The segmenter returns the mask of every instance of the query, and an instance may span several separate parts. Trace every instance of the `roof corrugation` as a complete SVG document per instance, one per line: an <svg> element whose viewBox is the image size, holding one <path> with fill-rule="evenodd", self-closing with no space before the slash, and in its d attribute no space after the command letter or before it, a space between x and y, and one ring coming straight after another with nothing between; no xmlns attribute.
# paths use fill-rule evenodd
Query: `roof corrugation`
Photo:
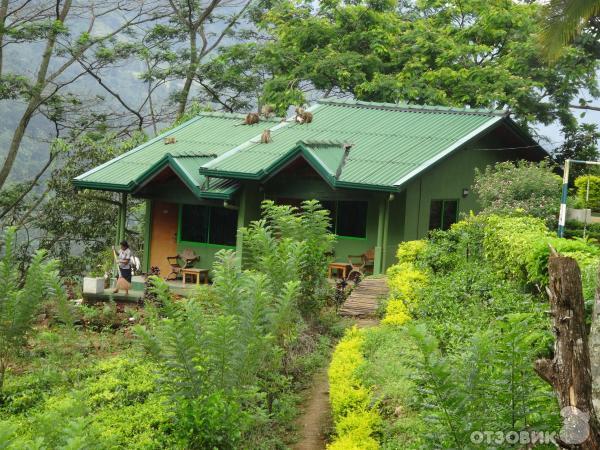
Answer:
<svg viewBox="0 0 600 450"><path fill-rule="evenodd" d="M312 109L313 121L309 124L298 124L292 121L272 131L272 142L267 145L248 141L234 151L207 163L200 169L203 173L233 177L245 175L258 176L270 167L274 166L301 142L310 144L317 141L346 143L352 146L338 181L346 183L393 187L394 183L430 159L450 148L474 132L492 125L505 117L506 112L463 109L420 107L405 105L380 104L352 101L336 101L324 100ZM334 163L323 161L331 173ZM320 151L319 155L324 155L326 151Z"/></svg>
<svg viewBox="0 0 600 450"><path fill-rule="evenodd" d="M341 187L393 190L428 166L504 119L510 126L515 126L504 111L434 107L412 105L324 99L312 107L313 121L309 124L298 124L292 119L282 123L275 120L264 120L253 126L242 126L244 114L205 113L129 152L78 177L74 183L82 187L133 192L140 181L153 175L161 165L170 164L198 196L226 196L235 191L239 185L235 179L258 179L277 170L296 154L302 153L331 184ZM272 143L260 144L260 134L268 126L271 130ZM533 143L527 135L522 137ZM206 176L210 177L207 189Z"/></svg>
<svg viewBox="0 0 600 450"><path fill-rule="evenodd" d="M76 178L75 183L82 187L95 187L100 189L104 186L110 186L111 190L119 189L128 190L154 165L160 162L168 155L172 156L187 170L195 184L201 185L204 179L198 172L198 166L207 161L205 157L211 159L260 134L265 127L276 125L277 120L262 120L259 124L251 126L241 125L245 116L240 114L212 113L201 113L199 116L116 158ZM166 144L165 137L174 138L176 142Z"/></svg>

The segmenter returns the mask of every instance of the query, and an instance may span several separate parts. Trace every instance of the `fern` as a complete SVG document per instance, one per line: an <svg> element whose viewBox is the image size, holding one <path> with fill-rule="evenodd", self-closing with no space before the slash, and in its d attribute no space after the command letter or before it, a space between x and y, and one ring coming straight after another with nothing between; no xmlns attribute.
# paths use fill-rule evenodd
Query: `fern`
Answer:
<svg viewBox="0 0 600 450"><path fill-rule="evenodd" d="M11 228L7 231L5 239L5 253L0 263L0 391L2 388L6 371L10 363L26 343L26 337L32 326L36 314L41 304L46 300L52 298L58 298L59 310L65 321L70 322L66 298L57 274L57 262L53 260L47 260L44 252L40 251L35 254L20 286L19 281L20 276L14 256L14 251L16 230Z"/></svg>

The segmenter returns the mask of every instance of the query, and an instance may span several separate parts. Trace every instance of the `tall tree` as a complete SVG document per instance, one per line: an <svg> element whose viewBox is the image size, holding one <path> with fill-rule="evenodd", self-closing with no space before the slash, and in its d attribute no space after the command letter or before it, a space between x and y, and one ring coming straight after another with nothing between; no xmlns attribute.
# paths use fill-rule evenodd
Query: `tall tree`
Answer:
<svg viewBox="0 0 600 450"><path fill-rule="evenodd" d="M37 115L44 115L57 123L62 118L63 106L74 98L66 92L81 78L91 74L110 95L119 100L119 95L102 83L98 70L105 67L110 58L106 58L109 48L119 45L119 41L136 27L159 18L166 13L158 0L137 0L125 3L117 0L102 0L92 3L69 0L56 0L52 2L33 2L29 0L8 1L0 0L0 95L0 102L13 101L12 111L19 116L0 168L0 190L4 187L10 175L31 121ZM9 64L8 55L15 45L34 57L25 64ZM34 74L30 75L32 66Z"/></svg>
<svg viewBox="0 0 600 450"><path fill-rule="evenodd" d="M509 108L522 123L561 121L572 126L575 120L568 103L582 89L587 89L594 98L599 94L596 83L598 44L569 47L559 60L550 65L541 56L536 36L540 30L540 9L539 5L503 0L424 0L399 8L395 1L369 0L348 3L335 0L300 3L284 0L275 3L260 15L257 25L264 36L258 61L270 70L272 76L265 81L263 101L276 105L279 110L286 109L292 101L298 103L323 95L352 96L364 100L459 106Z"/></svg>
<svg viewBox="0 0 600 450"><path fill-rule="evenodd" d="M167 0L170 10L168 23L158 23L145 38L146 50L144 54L148 64L148 70L144 76L146 80L153 80L159 84L177 80L183 84L174 96L177 118L182 116L194 91L194 83L203 77L199 69L209 56L224 43L226 39L232 35L244 17L252 0ZM200 84L196 84L201 89L205 88ZM165 46L166 41L169 45Z"/></svg>

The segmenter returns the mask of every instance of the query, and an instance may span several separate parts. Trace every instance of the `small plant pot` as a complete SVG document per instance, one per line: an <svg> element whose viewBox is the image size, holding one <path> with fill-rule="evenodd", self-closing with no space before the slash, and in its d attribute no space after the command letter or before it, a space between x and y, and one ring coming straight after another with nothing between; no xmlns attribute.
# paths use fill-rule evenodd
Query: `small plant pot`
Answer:
<svg viewBox="0 0 600 450"><path fill-rule="evenodd" d="M105 286L105 277L84 277L83 282L83 293L100 294L104 292Z"/></svg>

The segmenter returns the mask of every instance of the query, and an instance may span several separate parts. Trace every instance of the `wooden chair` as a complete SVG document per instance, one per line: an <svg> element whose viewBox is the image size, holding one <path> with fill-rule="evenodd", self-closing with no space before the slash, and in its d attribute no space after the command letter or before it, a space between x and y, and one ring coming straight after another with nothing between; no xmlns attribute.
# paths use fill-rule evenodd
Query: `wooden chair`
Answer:
<svg viewBox="0 0 600 450"><path fill-rule="evenodd" d="M371 248L364 253L360 255L348 255L348 261L352 268L349 273L347 279L353 281L359 281L364 277L367 272L373 273L375 254L374 248Z"/></svg>
<svg viewBox="0 0 600 450"><path fill-rule="evenodd" d="M190 267L200 259L193 250L189 249L184 249L183 253L173 256L168 256L167 259L169 264L171 268L171 272L167 276L166 280L176 280L181 274L182 270Z"/></svg>

